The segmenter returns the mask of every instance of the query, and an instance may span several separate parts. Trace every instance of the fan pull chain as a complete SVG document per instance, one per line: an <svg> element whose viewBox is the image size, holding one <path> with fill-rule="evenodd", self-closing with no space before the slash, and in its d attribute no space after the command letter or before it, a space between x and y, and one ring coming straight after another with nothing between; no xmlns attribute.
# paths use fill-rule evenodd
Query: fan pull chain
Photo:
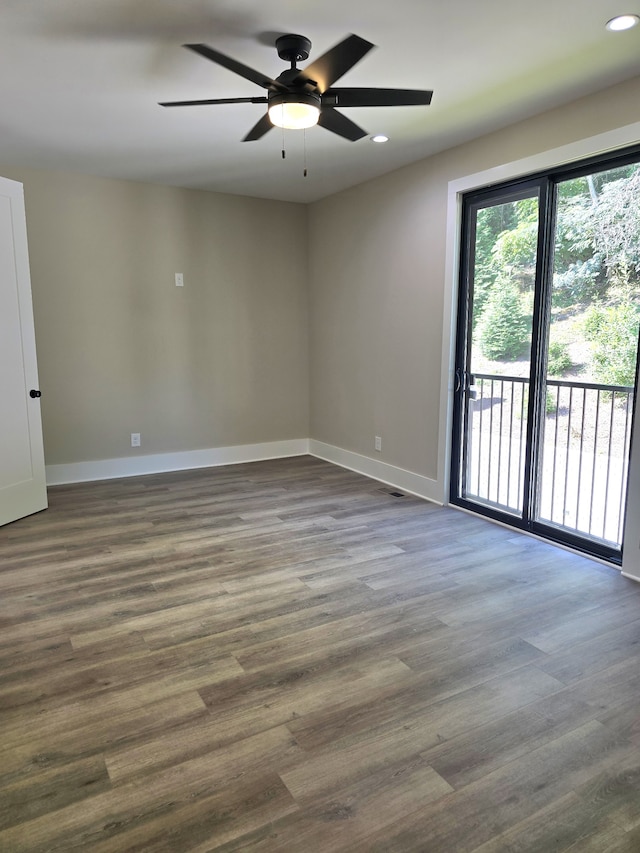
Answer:
<svg viewBox="0 0 640 853"><path fill-rule="evenodd" d="M308 173L307 168L307 160L306 137L306 128L303 131L303 143L304 161L303 165L304 165L303 175L306 179Z"/></svg>
<svg viewBox="0 0 640 853"><path fill-rule="evenodd" d="M282 157L283 161L286 157L285 146L285 141L284 126L282 129Z"/></svg>

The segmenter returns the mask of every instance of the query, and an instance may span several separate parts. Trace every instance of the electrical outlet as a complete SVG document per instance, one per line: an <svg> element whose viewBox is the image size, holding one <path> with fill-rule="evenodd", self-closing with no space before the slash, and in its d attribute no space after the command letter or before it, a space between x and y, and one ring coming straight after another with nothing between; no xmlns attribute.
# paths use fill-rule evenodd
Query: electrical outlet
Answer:
<svg viewBox="0 0 640 853"><path fill-rule="evenodd" d="M175 286L180 287L184 286L184 281L183 274L181 273L175 273Z"/></svg>
<svg viewBox="0 0 640 853"><path fill-rule="evenodd" d="M375 436L375 450L379 452L381 452L382 448L382 438L379 436Z"/></svg>
<svg viewBox="0 0 640 853"><path fill-rule="evenodd" d="M131 433L131 447L140 447L141 443L141 434L139 433Z"/></svg>

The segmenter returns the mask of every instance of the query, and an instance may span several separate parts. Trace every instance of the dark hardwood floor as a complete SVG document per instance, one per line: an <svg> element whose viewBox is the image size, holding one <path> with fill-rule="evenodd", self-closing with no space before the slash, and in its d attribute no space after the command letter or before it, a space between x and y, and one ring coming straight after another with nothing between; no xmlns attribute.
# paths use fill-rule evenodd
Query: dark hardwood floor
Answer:
<svg viewBox="0 0 640 853"><path fill-rule="evenodd" d="M640 844L640 588L616 571L452 509L436 507L310 457L213 469L52 488L49 510L0 529L0 851L123 853L127 851L243 851L485 853L639 853Z"/></svg>

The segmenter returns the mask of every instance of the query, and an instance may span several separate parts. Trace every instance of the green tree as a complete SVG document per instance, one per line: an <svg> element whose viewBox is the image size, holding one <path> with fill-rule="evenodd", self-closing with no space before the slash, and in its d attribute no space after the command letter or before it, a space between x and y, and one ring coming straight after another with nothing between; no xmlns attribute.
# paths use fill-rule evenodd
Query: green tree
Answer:
<svg viewBox="0 0 640 853"><path fill-rule="evenodd" d="M474 270L474 324L477 326L485 306L487 298L498 271L493 261L494 251L497 240L502 233L508 232L517 225L517 218L514 203L507 203L481 208L477 213L476 224Z"/></svg>
<svg viewBox="0 0 640 853"><path fill-rule="evenodd" d="M488 299L496 282L509 278L517 281L522 289L532 290L534 282L538 219L538 204L536 198L526 198L479 210L476 219L476 235L474 277L474 324L477 328Z"/></svg>
<svg viewBox="0 0 640 853"><path fill-rule="evenodd" d="M526 198L513 203L516 223L510 230L503 231L498 237L494 246L492 262L495 270L518 278L522 287L531 288L534 282L538 235L538 203L537 198Z"/></svg>
<svg viewBox="0 0 640 853"><path fill-rule="evenodd" d="M496 281L489 294L479 329L479 337L480 349L485 357L494 360L512 360L523 354L529 342L531 327L531 321L516 283L511 279L500 278Z"/></svg>
<svg viewBox="0 0 640 853"><path fill-rule="evenodd" d="M584 319L583 326L585 337L592 343L592 370L596 379L605 384L632 386L635 380L636 354L640 324L640 309L637 304L627 301L620 304L607 307L597 304L591 306Z"/></svg>
<svg viewBox="0 0 640 853"><path fill-rule="evenodd" d="M637 163L562 182L558 186L558 201L556 219L556 237L554 253L554 308L579 304L584 305L598 298L607 299L612 288L626 288L629 284L637 287L640 280L640 168Z"/></svg>
<svg viewBox="0 0 640 853"><path fill-rule="evenodd" d="M548 349L547 372L549 377L560 377L573 366L567 345L560 341L550 341Z"/></svg>
<svg viewBox="0 0 640 853"><path fill-rule="evenodd" d="M595 205L597 197L586 176L563 182L558 186L558 202L556 210L556 230L554 252L553 308L559 308L587 303L601 294L606 282L602 253L598 251L595 238Z"/></svg>
<svg viewBox="0 0 640 853"><path fill-rule="evenodd" d="M602 254L610 286L626 288L630 284L637 284L640 278L640 171L636 171L633 175L607 183L602 189L595 206L594 227L594 237L597 248Z"/></svg>

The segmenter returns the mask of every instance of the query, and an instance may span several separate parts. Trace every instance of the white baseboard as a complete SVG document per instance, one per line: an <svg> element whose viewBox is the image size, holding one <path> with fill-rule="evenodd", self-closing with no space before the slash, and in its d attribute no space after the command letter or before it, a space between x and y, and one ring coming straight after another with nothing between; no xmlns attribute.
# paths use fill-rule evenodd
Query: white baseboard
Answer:
<svg viewBox="0 0 640 853"><path fill-rule="evenodd" d="M414 495L442 505L443 500L441 487L437 481L378 460L314 440L310 438L308 453L324 460L364 475Z"/></svg>
<svg viewBox="0 0 640 853"><path fill-rule="evenodd" d="M640 583L640 577L635 576L624 571L621 572L621 573L623 577L629 579L638 583Z"/></svg>
<svg viewBox="0 0 640 853"><path fill-rule="evenodd" d="M309 439L296 440L281 441L169 453L144 455L46 466L46 477L47 485L56 485L118 478L173 471L211 467L303 455L309 454Z"/></svg>
<svg viewBox="0 0 640 853"><path fill-rule="evenodd" d="M46 466L47 486L103 480L183 470L212 467L304 455L311 455L433 502L442 504L441 490L437 481L394 466L387 463L311 439L291 440L159 454L139 455L125 457Z"/></svg>

